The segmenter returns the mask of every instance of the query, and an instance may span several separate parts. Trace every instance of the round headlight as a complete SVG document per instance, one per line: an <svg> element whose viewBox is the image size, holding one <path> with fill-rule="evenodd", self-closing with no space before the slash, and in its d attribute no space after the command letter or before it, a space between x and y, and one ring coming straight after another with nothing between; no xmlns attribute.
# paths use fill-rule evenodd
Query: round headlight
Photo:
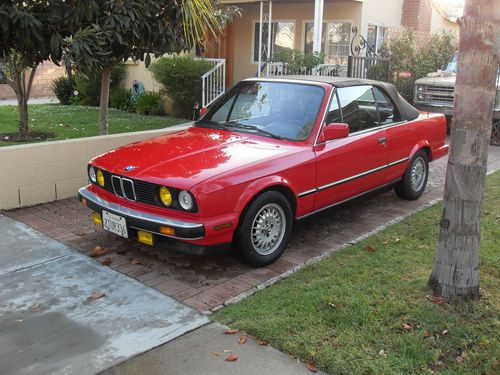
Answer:
<svg viewBox="0 0 500 375"><path fill-rule="evenodd" d="M91 181L91 182L96 183L97 181L95 168L91 166L88 168L88 172L89 178Z"/></svg>
<svg viewBox="0 0 500 375"><path fill-rule="evenodd" d="M104 187L105 183L105 181L103 173L99 168L96 173L97 183L102 187Z"/></svg>
<svg viewBox="0 0 500 375"><path fill-rule="evenodd" d="M186 191L182 190L179 194L179 203L182 208L187 211L190 211L193 207L193 199L190 193Z"/></svg>
<svg viewBox="0 0 500 375"><path fill-rule="evenodd" d="M167 207L171 205L172 201L172 197L171 193L167 187L163 186L162 186L159 191L159 197L162 204Z"/></svg>

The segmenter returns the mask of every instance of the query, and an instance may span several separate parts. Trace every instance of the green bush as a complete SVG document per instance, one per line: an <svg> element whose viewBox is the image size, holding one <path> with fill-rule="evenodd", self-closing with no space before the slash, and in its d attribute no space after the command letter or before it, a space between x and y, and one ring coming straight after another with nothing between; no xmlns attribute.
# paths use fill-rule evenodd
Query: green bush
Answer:
<svg viewBox="0 0 500 375"><path fill-rule="evenodd" d="M154 62L149 68L152 73L154 78L162 87L166 92L172 101L173 111L176 116L187 118L191 118L193 114L193 107L197 104L201 103L201 76L211 68L211 64L207 61L201 60L194 60L189 57L173 56L175 57L163 57Z"/></svg>
<svg viewBox="0 0 500 375"><path fill-rule="evenodd" d="M74 82L66 76L62 76L52 81L52 89L54 93L58 99L61 104L66 105L71 104L71 99L73 95L74 87Z"/></svg>
<svg viewBox="0 0 500 375"><path fill-rule="evenodd" d="M139 96L135 104L135 108L136 112L140 114L151 115L163 115L162 96L158 92L150 91Z"/></svg>
<svg viewBox="0 0 500 375"><path fill-rule="evenodd" d="M100 102L101 80L101 72L94 72L90 74L84 74L80 72L76 74L75 81L76 90L78 91L78 95L74 102L77 104L82 105L99 106ZM110 82L110 98L113 96L114 92L120 89L126 76L126 67L122 64L118 64L113 69Z"/></svg>
<svg viewBox="0 0 500 375"><path fill-rule="evenodd" d="M391 54L392 76L392 81L398 89L398 90L408 101L413 102L413 89L415 80L424 77L429 73L442 68L445 63L449 60L458 47L456 39L453 34L446 32L435 34L425 40L421 40L422 36L416 33L411 29L405 29L405 30L391 37L388 42L382 47ZM412 73L412 77L408 78L403 78L399 77L399 73L403 71L408 71Z"/></svg>
<svg viewBox="0 0 500 375"><path fill-rule="evenodd" d="M135 107L131 100L131 95L130 91L122 88L114 89L110 96L110 107L131 112L135 111Z"/></svg>

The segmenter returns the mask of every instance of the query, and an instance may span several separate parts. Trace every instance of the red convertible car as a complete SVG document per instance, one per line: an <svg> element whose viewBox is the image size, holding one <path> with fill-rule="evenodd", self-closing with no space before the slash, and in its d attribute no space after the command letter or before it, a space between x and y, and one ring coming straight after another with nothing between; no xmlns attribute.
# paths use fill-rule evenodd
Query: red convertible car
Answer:
<svg viewBox="0 0 500 375"><path fill-rule="evenodd" d="M424 192L429 172L428 163L447 154L445 116L419 112L405 101L391 84L374 81L333 77L283 76L282 78L248 79L239 83L212 105L200 119L187 129L124 146L94 158L88 165L89 185L79 190L79 200L93 211L93 222L120 236L193 254L206 254L233 247L249 265L260 266L271 263L281 255L290 239L294 221L378 189L393 186L398 196L405 199L416 199Z"/></svg>

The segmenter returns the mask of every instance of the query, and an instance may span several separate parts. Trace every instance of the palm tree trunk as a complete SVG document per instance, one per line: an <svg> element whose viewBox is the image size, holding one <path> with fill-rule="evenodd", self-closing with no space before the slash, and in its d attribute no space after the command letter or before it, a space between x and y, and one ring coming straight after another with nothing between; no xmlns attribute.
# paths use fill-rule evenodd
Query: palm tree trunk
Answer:
<svg viewBox="0 0 500 375"><path fill-rule="evenodd" d="M110 82L112 67L107 67L102 71L101 82L100 104L99 119L99 129L101 135L108 135L108 110L109 96Z"/></svg>
<svg viewBox="0 0 500 375"><path fill-rule="evenodd" d="M492 113L495 97L495 81L498 62L494 50L496 31L500 29L500 2L496 0L466 0L464 14L461 20L458 66L455 95L455 102L451 132L451 149L446 174L442 217L440 228L438 252L428 284L435 294L446 299L456 300L479 299L479 256L480 228L489 142L491 130Z"/></svg>

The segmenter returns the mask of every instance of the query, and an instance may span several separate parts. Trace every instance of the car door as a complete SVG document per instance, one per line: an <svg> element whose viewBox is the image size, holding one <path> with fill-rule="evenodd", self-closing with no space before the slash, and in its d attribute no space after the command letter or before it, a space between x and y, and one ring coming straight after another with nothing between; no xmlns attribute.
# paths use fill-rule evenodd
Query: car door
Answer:
<svg viewBox="0 0 500 375"><path fill-rule="evenodd" d="M401 177L405 170L409 162L409 156L412 149L418 140L418 135L419 131L418 126L413 126L407 121L402 121L399 112L387 95L381 88L374 86L374 95L378 106L380 123L384 128L386 132L386 140L388 163L388 167L386 173L387 182L393 181Z"/></svg>
<svg viewBox="0 0 500 375"><path fill-rule="evenodd" d="M337 88L331 103L325 125L332 122L343 122L349 124L350 134L346 138L317 143L315 147L317 162L317 174L315 210L340 202L377 187L383 184L385 180L385 168L387 161L387 153L385 141L385 130L380 126L377 107L371 84Z"/></svg>

